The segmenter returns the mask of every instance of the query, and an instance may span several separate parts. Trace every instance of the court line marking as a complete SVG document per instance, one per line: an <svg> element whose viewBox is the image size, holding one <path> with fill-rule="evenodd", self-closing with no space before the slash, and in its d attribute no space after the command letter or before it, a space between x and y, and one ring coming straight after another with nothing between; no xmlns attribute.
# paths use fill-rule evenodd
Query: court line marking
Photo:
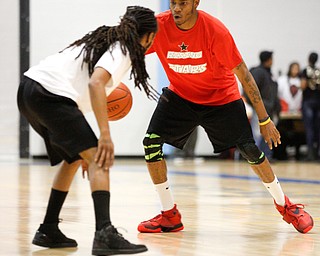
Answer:
<svg viewBox="0 0 320 256"><path fill-rule="evenodd" d="M195 173L190 172L175 170L171 170L167 172L170 174L179 175L193 176L208 177L218 178L231 179L250 180L261 181L259 177L255 176L245 175L236 175L226 174L220 173L222 174L212 173L205 173L193 172ZM287 178L282 178L278 177L279 182L291 183L295 183L312 184L320 184L320 180L299 179Z"/></svg>

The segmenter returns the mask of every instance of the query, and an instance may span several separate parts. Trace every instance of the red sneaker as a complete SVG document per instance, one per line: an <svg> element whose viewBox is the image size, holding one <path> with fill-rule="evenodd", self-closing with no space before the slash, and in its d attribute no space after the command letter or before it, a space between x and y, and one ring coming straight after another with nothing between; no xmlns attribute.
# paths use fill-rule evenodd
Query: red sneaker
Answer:
<svg viewBox="0 0 320 256"><path fill-rule="evenodd" d="M174 206L171 210L165 211L161 211L161 214L160 214L153 218L149 220L141 222L138 226L138 231L144 233L150 233L171 232L176 232L184 229L184 227L181 221L181 215L176 206L175 204Z"/></svg>
<svg viewBox="0 0 320 256"><path fill-rule="evenodd" d="M278 205L274 200L274 202L277 209L283 217L283 220L287 222L288 224L292 224L295 228L298 231L302 233L306 233L312 229L314 224L312 218L307 212L303 210L305 205L301 204L295 204L291 203L287 196L285 196L285 206Z"/></svg>

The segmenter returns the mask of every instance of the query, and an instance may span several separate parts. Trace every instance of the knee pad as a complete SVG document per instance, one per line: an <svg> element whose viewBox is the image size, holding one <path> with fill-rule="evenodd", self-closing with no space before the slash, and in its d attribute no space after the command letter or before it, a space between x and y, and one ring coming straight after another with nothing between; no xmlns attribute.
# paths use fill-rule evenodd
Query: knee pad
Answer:
<svg viewBox="0 0 320 256"><path fill-rule="evenodd" d="M261 164L265 159L265 154L261 151L259 149L254 143L244 143L246 144L241 144L237 145L237 148L242 156L247 160L249 164L256 165Z"/></svg>
<svg viewBox="0 0 320 256"><path fill-rule="evenodd" d="M154 162L163 160L163 154L162 150L163 144L162 138L159 135L155 134L149 134L147 133L144 138L143 142L145 153L145 160L148 162Z"/></svg>

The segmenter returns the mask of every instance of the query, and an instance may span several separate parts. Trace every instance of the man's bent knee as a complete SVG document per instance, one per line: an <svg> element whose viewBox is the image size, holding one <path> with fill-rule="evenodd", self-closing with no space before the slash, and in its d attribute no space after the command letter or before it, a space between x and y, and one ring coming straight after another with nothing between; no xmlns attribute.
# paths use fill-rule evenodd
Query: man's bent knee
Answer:
<svg viewBox="0 0 320 256"><path fill-rule="evenodd" d="M248 162L249 163L253 165L258 165L265 161L265 154L253 143L243 143L245 144L241 144L237 145L237 149L238 149L240 153Z"/></svg>
<svg viewBox="0 0 320 256"><path fill-rule="evenodd" d="M158 135L153 133L151 134L146 133L143 143L145 152L145 158L146 162L155 162L163 160L163 154L162 150L163 144L162 138Z"/></svg>

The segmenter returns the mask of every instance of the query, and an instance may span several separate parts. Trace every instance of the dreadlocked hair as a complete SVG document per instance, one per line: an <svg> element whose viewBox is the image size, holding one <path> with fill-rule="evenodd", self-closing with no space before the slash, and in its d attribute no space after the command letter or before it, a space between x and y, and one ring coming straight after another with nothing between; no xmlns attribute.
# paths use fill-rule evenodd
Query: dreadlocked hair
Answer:
<svg viewBox="0 0 320 256"><path fill-rule="evenodd" d="M146 81L150 78L146 70L145 59L145 52L146 50L140 43L141 38L145 35L157 32L157 22L153 11L147 8L138 6L129 6L120 21L120 24L116 26L101 26L85 35L84 37L70 44L67 48L84 45L78 57L83 53L84 55L83 64L87 62L89 75L90 77L94 70L95 65L104 53L108 50L112 53L115 41L120 43L121 50L124 55L129 54L131 61L132 67L130 75L130 79L134 78L135 87L137 87L141 90L143 88L148 98L156 100L159 98L159 93Z"/></svg>

